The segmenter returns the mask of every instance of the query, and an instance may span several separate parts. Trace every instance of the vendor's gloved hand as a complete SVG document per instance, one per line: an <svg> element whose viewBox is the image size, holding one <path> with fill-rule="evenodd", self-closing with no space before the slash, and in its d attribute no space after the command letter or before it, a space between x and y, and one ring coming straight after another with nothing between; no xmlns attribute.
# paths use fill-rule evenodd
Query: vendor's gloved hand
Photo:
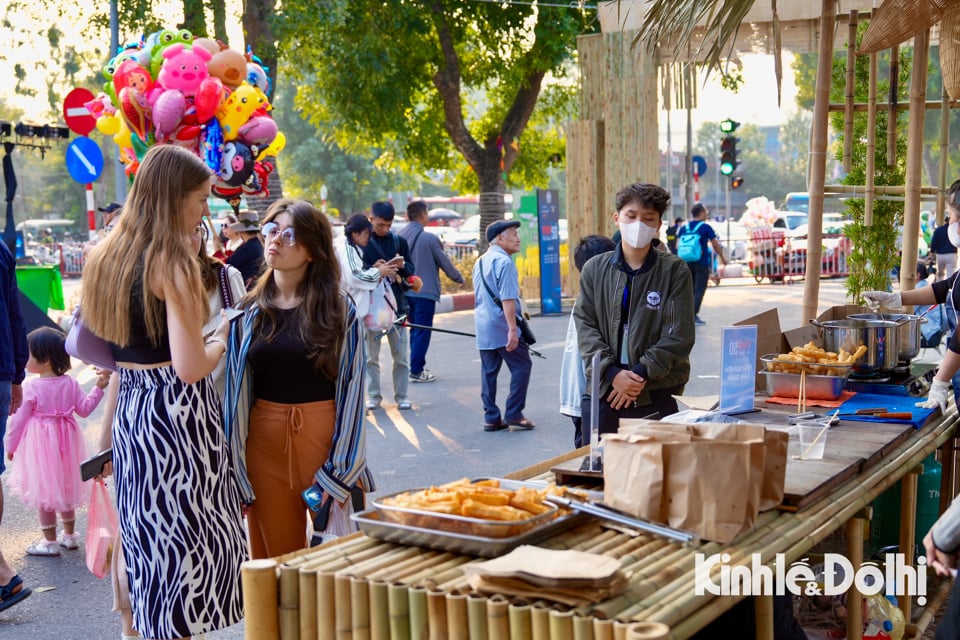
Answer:
<svg viewBox="0 0 960 640"><path fill-rule="evenodd" d="M880 307L887 308L898 308L902 307L901 292L867 291L862 294L868 305L872 308Z"/></svg>
<svg viewBox="0 0 960 640"><path fill-rule="evenodd" d="M934 378L926 401L916 403L917 407L930 409L939 408L942 414L946 412L947 398L947 393L951 384Z"/></svg>

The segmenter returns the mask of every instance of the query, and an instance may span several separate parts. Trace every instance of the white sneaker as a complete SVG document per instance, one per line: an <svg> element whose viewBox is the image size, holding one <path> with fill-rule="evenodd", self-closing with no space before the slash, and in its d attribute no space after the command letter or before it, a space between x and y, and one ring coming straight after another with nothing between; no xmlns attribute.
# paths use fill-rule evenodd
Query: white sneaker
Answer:
<svg viewBox="0 0 960 640"><path fill-rule="evenodd" d="M56 541L49 541L45 539L39 539L30 544L26 549L26 553L29 555L38 556L47 556L49 557L61 555L60 546Z"/></svg>
<svg viewBox="0 0 960 640"><path fill-rule="evenodd" d="M436 375L427 369L423 369L419 374L416 374L411 372L409 376L410 380L415 383L423 383L432 382L436 380Z"/></svg>
<svg viewBox="0 0 960 640"><path fill-rule="evenodd" d="M70 534L62 533L58 538L59 545L65 549L70 550L75 550L79 548L80 534L76 533Z"/></svg>

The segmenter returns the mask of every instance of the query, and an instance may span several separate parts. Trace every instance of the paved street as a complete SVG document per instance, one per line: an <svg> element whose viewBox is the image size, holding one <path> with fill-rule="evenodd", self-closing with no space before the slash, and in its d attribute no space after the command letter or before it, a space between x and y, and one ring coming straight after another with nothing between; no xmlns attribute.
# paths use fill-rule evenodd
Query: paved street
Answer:
<svg viewBox="0 0 960 640"><path fill-rule="evenodd" d="M534 359L533 376L525 415L539 425L534 431L483 433L480 401L479 360L472 338L434 333L426 366L437 374L437 382L409 385L414 411L398 412L395 404L384 402L385 408L369 414L368 458L381 494L463 477L497 476L559 454L572 448L573 428L569 419L558 414L559 365L568 319L566 315L534 318L532 324L540 341L536 346L548 359ZM81 551L66 552L59 558L26 557L23 548L40 535L36 516L8 494L4 518L0 531L0 548L34 593L28 600L0 614L0 640L113 640L120 637L118 618L111 611L110 582L97 580L86 569ZM721 327L769 308L778 307L784 329L799 327L803 285L756 285L752 279L737 279L708 288L701 315L708 324L697 329L697 341L692 355L693 375L685 393L690 396L716 395L719 390L719 348ZM473 332L473 311L459 311L437 316L436 327ZM845 302L843 280L826 280L821 285L819 309ZM91 453L94 449L102 411L98 410L89 420L82 421ZM233 628L208 635L209 640L229 640L243 638L242 623ZM93 373L82 363L71 372L87 390L93 383ZM384 397L392 396L388 350L383 347ZM85 532L85 511L78 512L79 530ZM507 371L501 373L501 402L505 394Z"/></svg>

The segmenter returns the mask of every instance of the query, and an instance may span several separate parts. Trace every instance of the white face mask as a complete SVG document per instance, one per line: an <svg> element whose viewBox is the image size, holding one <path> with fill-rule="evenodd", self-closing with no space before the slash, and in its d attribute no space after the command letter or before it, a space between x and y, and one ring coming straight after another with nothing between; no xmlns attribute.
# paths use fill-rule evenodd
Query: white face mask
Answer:
<svg viewBox="0 0 960 640"><path fill-rule="evenodd" d="M618 224L622 239L625 243L634 248L643 248L649 245L654 237L658 235L658 228L651 227L638 220L633 222L619 221Z"/></svg>
<svg viewBox="0 0 960 640"><path fill-rule="evenodd" d="M948 238L953 246L960 248L960 221L949 224L947 230L948 234Z"/></svg>

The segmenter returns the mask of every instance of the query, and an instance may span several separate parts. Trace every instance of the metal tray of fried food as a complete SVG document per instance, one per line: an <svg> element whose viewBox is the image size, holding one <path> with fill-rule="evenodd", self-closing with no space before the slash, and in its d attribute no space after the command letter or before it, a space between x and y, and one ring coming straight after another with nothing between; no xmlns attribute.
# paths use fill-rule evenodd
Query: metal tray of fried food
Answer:
<svg viewBox="0 0 960 640"><path fill-rule="evenodd" d="M550 510L523 520L495 521L427 511L383 504L383 501L403 493L421 491L416 489L391 494L374 501L373 508L354 514L352 518L363 533L380 540L489 557L495 557L519 545L531 543L577 525L587 519L580 514L545 503ZM545 483L498 479L500 488L514 490L522 487L539 490L546 488ZM476 482L487 478L478 478L470 482ZM571 490L576 494L585 492Z"/></svg>

